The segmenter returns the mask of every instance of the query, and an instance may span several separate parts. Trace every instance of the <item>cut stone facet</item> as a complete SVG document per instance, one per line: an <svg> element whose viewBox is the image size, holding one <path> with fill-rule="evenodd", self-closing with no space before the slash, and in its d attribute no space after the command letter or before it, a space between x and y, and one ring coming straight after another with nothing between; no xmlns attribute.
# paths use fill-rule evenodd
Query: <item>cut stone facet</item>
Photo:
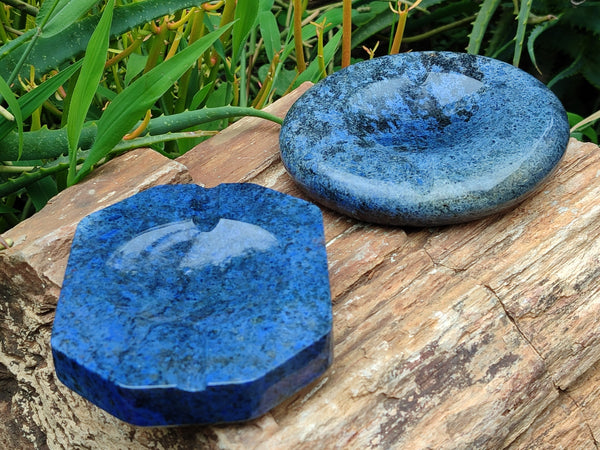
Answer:
<svg viewBox="0 0 600 450"><path fill-rule="evenodd" d="M414 52L378 58L353 65L329 76L308 90L289 110L279 135L282 160L290 175L309 196L332 209L359 219L384 224L418 226L440 225L471 220L510 208L525 199L553 170L563 156L569 137L569 127L565 110L553 93L534 77L508 64L486 57L446 52Z"/></svg>
<svg viewBox="0 0 600 450"><path fill-rule="evenodd" d="M130 423L147 426L214 423L246 420L264 413L321 375L332 362L331 302L321 213L317 207L299 199L252 184L224 184L208 190L195 185L158 186L85 217L77 227L56 313L51 343L57 376L67 386L115 416Z"/></svg>

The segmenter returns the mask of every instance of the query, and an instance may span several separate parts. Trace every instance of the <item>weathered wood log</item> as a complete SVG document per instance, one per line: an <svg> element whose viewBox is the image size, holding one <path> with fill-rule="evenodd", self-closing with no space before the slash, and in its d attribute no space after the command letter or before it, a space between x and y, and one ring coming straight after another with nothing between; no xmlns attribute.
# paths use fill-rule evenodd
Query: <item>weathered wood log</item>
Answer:
<svg viewBox="0 0 600 450"><path fill-rule="evenodd" d="M278 156L278 125L246 117L172 163L143 150L107 164L86 181L62 193L45 210L7 233L16 246L0 252L0 410L6 419L0 427L0 445L4 448L293 448L541 448L596 448L600 438L600 239L600 148L572 140L556 173L532 197L510 212L461 225L426 229L406 229L366 225L323 208L334 313L335 359L332 368L319 380L257 420L239 424L169 428L136 428L113 418L61 385L54 376L49 346L51 324L74 227L82 216L154 183L192 181L209 187L224 182L252 182L304 198L285 172ZM281 116L309 85L305 85L269 108Z"/></svg>

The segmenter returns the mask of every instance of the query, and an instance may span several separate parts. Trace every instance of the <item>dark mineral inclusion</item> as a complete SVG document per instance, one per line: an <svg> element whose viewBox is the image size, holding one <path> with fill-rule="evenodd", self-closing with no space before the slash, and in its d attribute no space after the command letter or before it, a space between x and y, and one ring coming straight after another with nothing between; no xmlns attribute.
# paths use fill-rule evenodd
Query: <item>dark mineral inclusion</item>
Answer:
<svg viewBox="0 0 600 450"><path fill-rule="evenodd" d="M565 110L553 93L534 77L508 64L486 57L446 52L414 52L378 58L353 65L331 75L308 90L289 110L280 132L280 146L283 163L294 180L312 198L337 211L359 219L384 224L418 226L440 225L467 221L510 208L526 198L553 170L564 154L569 138L569 127Z"/></svg>
<svg viewBox="0 0 600 450"><path fill-rule="evenodd" d="M158 186L83 218L77 228L56 313L51 342L57 376L66 385L116 417L133 424L147 426L197 424L239 421L259 416L321 375L332 361L332 323L329 283L321 213L316 205L252 184L224 184L208 190L195 185Z"/></svg>

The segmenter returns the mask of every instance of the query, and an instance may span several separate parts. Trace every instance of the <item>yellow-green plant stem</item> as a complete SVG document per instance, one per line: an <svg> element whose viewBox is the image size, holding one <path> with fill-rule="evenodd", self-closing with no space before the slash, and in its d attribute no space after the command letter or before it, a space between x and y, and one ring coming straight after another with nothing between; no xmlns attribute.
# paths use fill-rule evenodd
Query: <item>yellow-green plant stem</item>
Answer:
<svg viewBox="0 0 600 450"><path fill-rule="evenodd" d="M277 67L279 63L280 56L278 52L274 56L270 66L269 70L261 87L252 104L253 107L260 110L265 104L269 96L273 84L274 76Z"/></svg>
<svg viewBox="0 0 600 450"><path fill-rule="evenodd" d="M390 6L393 12L397 14L399 17L393 41L390 50L390 54L395 54L399 52L402 41L406 23L409 11L416 8L420 4L422 0L416 0L412 5L408 7L404 7L403 3L399 0L397 2L397 10L395 10Z"/></svg>
<svg viewBox="0 0 600 450"><path fill-rule="evenodd" d="M156 32L152 38L152 41L145 67L143 72L146 73L153 69L158 64L160 56L163 54L165 47L165 41L169 30L166 24L166 20L162 19L160 26L156 27Z"/></svg>
<svg viewBox="0 0 600 450"><path fill-rule="evenodd" d="M237 0L226 0L221 19L220 24L220 28L230 23L234 20L236 3L237 3ZM224 33L221 38L221 42L225 44L229 39L231 35L231 29Z"/></svg>
<svg viewBox="0 0 600 450"><path fill-rule="evenodd" d="M116 55L106 61L105 68L107 68L119 62L125 58L129 56L139 48L142 42L141 36L133 40L132 44Z"/></svg>
<svg viewBox="0 0 600 450"><path fill-rule="evenodd" d="M346 67L350 65L351 55L351 46L352 24L352 5L351 0L343 0L343 14L342 27L343 31L342 38L342 56L341 63L342 67Z"/></svg>
<svg viewBox="0 0 600 450"><path fill-rule="evenodd" d="M49 112L59 119L62 119L63 113L63 112L59 110L56 106L49 101L45 101L43 105L45 110Z"/></svg>
<svg viewBox="0 0 600 450"><path fill-rule="evenodd" d="M235 14L235 8L237 0L225 0L224 5L223 11L222 13L219 27L221 28L230 23L234 20ZM217 68L220 60L219 56L215 48L214 50L213 48L210 58L213 68ZM229 29L220 38L221 42L225 45L229 41L231 34L231 29ZM212 70L211 73L210 80L213 81L216 79L216 73L214 78Z"/></svg>
<svg viewBox="0 0 600 450"><path fill-rule="evenodd" d="M306 68L306 64L304 56L304 51L302 39L302 12L303 14L302 1L300 0L294 0L293 5L293 21L294 39L297 69L298 73L302 73Z"/></svg>
<svg viewBox="0 0 600 450"><path fill-rule="evenodd" d="M327 76L324 57L324 47L323 38L324 30L326 26L326 18L323 18L323 21L319 23L312 22L316 29L317 37L317 61L319 68L320 78L323 78Z"/></svg>
<svg viewBox="0 0 600 450"><path fill-rule="evenodd" d="M194 70L200 70L203 60L202 55L197 61L196 67L192 67L185 72L178 84L178 93L174 108L174 113L181 113L187 108L187 100L191 78ZM203 23L204 15L204 10L200 8L193 8L187 18L188 20L186 29L188 45L192 44L204 35L205 28Z"/></svg>
<svg viewBox="0 0 600 450"><path fill-rule="evenodd" d="M112 65L111 68L113 75L115 86L115 90L118 94L119 93L123 91L123 87L121 84L118 72L118 66L116 65Z"/></svg>
<svg viewBox="0 0 600 450"><path fill-rule="evenodd" d="M397 12L398 16L398 21L392 44L390 50L389 54L396 54L399 52L403 36L407 18L408 13L408 9L403 9L400 2L398 2L398 8L399 8Z"/></svg>
<svg viewBox="0 0 600 450"><path fill-rule="evenodd" d="M37 108L31 116L31 120L30 131L35 131L41 129L42 125L41 124L41 116L42 108L40 107L41 108Z"/></svg>
<svg viewBox="0 0 600 450"><path fill-rule="evenodd" d="M20 173L32 171L36 169L36 166L20 166L4 165L0 165L0 173L9 174L20 174Z"/></svg>
<svg viewBox="0 0 600 450"><path fill-rule="evenodd" d="M20 0L3 0L2 2L19 10L30 16L36 17L39 12L38 8L35 7L27 3Z"/></svg>
<svg viewBox="0 0 600 450"><path fill-rule="evenodd" d="M582 120L572 127L570 130L571 133L597 120L600 120L600 110L599 110L587 117Z"/></svg>

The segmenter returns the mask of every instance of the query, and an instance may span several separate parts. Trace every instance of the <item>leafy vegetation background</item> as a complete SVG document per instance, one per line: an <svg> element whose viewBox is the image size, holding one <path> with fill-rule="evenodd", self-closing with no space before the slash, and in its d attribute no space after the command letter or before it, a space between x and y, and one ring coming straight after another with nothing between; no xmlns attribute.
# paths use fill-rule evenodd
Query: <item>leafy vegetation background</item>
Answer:
<svg viewBox="0 0 600 450"><path fill-rule="evenodd" d="M242 115L257 115L269 120L279 120L260 110L304 81L315 82L348 63L396 52L395 45L401 43L399 51L443 50L481 54L512 63L542 80L562 101L573 124L585 124L572 131L576 138L598 142L596 119L600 104L600 1L582 0L423 0L415 2L362 0L335 2L324 0L233 0L204 2L183 0L0 0L0 95L3 99L0 110L0 233L39 210L56 193L86 176L95 166L131 148L149 146L169 157L177 157Z"/></svg>

